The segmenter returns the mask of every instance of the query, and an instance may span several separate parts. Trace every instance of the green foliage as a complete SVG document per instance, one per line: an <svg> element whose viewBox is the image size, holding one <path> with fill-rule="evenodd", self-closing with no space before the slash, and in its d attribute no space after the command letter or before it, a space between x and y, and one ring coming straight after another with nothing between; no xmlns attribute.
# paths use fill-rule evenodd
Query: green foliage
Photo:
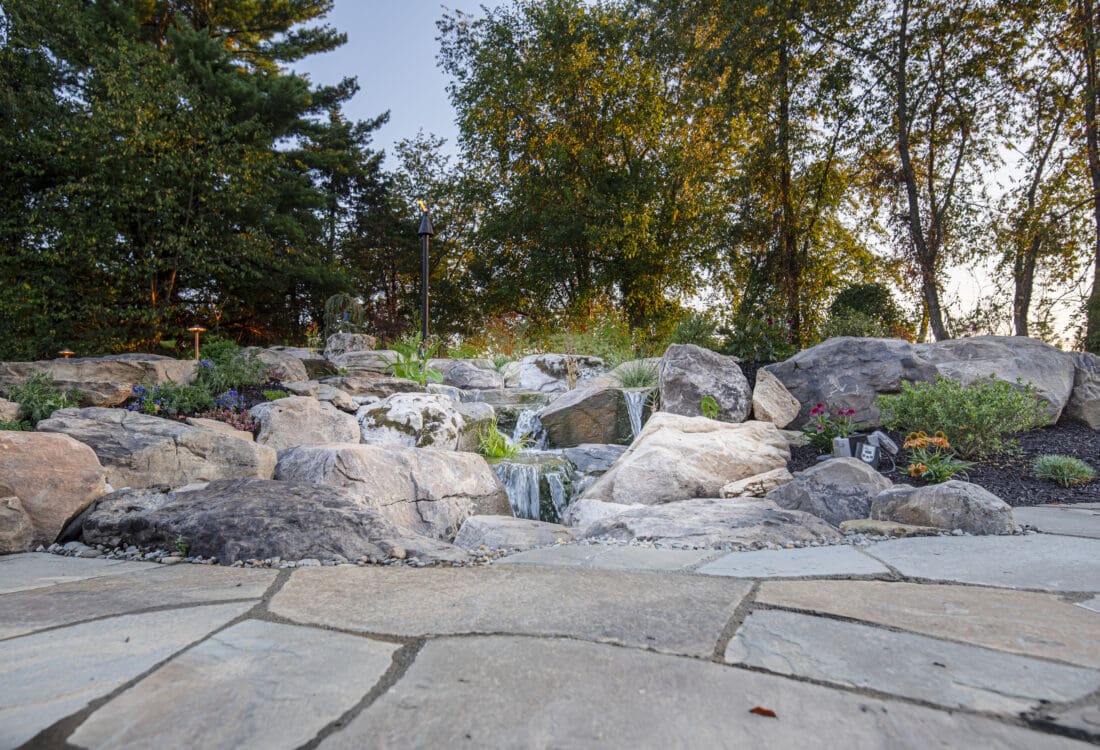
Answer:
<svg viewBox="0 0 1100 750"><path fill-rule="evenodd" d="M362 332L364 328L364 320L365 312L362 304L356 298L346 294L337 294L329 297L325 302L324 314L325 328L325 339L337 333L346 332Z"/></svg>
<svg viewBox="0 0 1100 750"><path fill-rule="evenodd" d="M819 339L824 340L831 338L844 336L863 337L889 338L895 336L895 329L880 320L865 313L845 308L841 308L839 312L832 313L822 325L819 331Z"/></svg>
<svg viewBox="0 0 1100 750"><path fill-rule="evenodd" d="M618 368L614 375L622 388L655 388L658 384L658 366L654 363L648 363L643 361L625 363Z"/></svg>
<svg viewBox="0 0 1100 750"><path fill-rule="evenodd" d="M1096 473L1092 466L1079 458L1063 455L1050 454L1041 456L1035 461L1034 470L1037 478L1054 482L1064 487L1091 482L1094 478Z"/></svg>
<svg viewBox="0 0 1100 750"><path fill-rule="evenodd" d="M787 359L796 353L797 348L794 342L791 327L782 321L768 317L748 317L743 319L732 328L726 327L720 328L719 332L724 338L720 348L721 353L734 356L746 362L775 362Z"/></svg>
<svg viewBox="0 0 1100 750"><path fill-rule="evenodd" d="M907 435L904 445L908 452L910 463L908 467L908 474L915 478L921 478L933 484L947 481L974 465L970 462L958 459L943 431L929 437L923 430Z"/></svg>
<svg viewBox="0 0 1100 750"><path fill-rule="evenodd" d="M1015 442L1008 439L1009 435L1030 429L1041 421L1044 403L1037 396L1033 385L1018 380L1016 385L991 378L980 378L968 386L947 378L939 377L934 382L904 383L900 394L880 396L877 402L884 427L904 433L922 431L931 434L942 432L959 455L967 459L982 460L1015 450Z"/></svg>
<svg viewBox="0 0 1100 750"><path fill-rule="evenodd" d="M262 393L267 401L273 401L288 397L292 394L288 391L278 390L263 390Z"/></svg>
<svg viewBox="0 0 1100 750"><path fill-rule="evenodd" d="M203 385L183 385L169 382L149 387L138 385L133 390L135 400L126 408L153 416L172 417L199 413L213 408L217 405L215 399Z"/></svg>
<svg viewBox="0 0 1100 750"><path fill-rule="evenodd" d="M17 420L2 420L0 423L0 431L29 431L33 429L29 422Z"/></svg>
<svg viewBox="0 0 1100 750"><path fill-rule="evenodd" d="M830 410L829 406L823 403L818 403L811 410L810 420L804 426L802 430L809 444L816 448L823 454L831 454L833 450L833 439L839 437L849 437L855 430L854 409L844 409Z"/></svg>
<svg viewBox="0 0 1100 750"><path fill-rule="evenodd" d="M58 387L51 375L42 372L29 377L24 383L8 386L5 397L19 404L21 416L33 426L59 409L79 406L83 396L78 390L64 391Z"/></svg>
<svg viewBox="0 0 1100 750"><path fill-rule="evenodd" d="M173 540L173 550L176 555L182 557L187 557L189 549L189 544L184 537L180 534Z"/></svg>
<svg viewBox="0 0 1100 750"><path fill-rule="evenodd" d="M673 332L670 342L676 344L691 344L705 348L714 349L718 347L717 330L717 324L708 316L702 313L693 312L680 320Z"/></svg>
<svg viewBox="0 0 1100 750"><path fill-rule="evenodd" d="M871 283L849 285L839 292L830 307L830 314L838 315L849 312L859 313L888 325L892 325L900 321L900 313L889 289L881 283Z"/></svg>
<svg viewBox="0 0 1100 750"><path fill-rule="evenodd" d="M249 412L225 407L220 407L199 413L196 416L203 418L217 420L225 423L238 430L249 432L254 432L259 425Z"/></svg>
<svg viewBox="0 0 1100 750"><path fill-rule="evenodd" d="M521 439L517 441L512 441L498 429L495 417L491 424L485 426L479 432L479 453L488 458L509 458L514 456L527 445L526 439Z"/></svg>
<svg viewBox="0 0 1100 750"><path fill-rule="evenodd" d="M254 351L245 353L239 345L228 339L214 339L202 345L201 352L203 358L198 364L196 375L196 385L202 387L210 394L220 394L228 391L261 384L265 381L265 365Z"/></svg>
<svg viewBox="0 0 1100 750"><path fill-rule="evenodd" d="M605 306L593 305L584 316L565 321L559 330L551 332L538 348L558 353L595 356L601 358L607 366L614 367L635 357L635 349L631 332L624 315Z"/></svg>
<svg viewBox="0 0 1100 750"><path fill-rule="evenodd" d="M397 360L389 365L387 369L396 377L408 379L419 383L422 387L426 387L428 382L442 382L443 377L441 372L427 365L427 361L436 347L432 345L421 346L420 333L415 333L400 341L391 342L390 346L397 356Z"/></svg>
<svg viewBox="0 0 1100 750"><path fill-rule="evenodd" d="M717 419L720 411L720 406L715 398L709 395L702 397L700 404L701 411L704 417L711 419Z"/></svg>

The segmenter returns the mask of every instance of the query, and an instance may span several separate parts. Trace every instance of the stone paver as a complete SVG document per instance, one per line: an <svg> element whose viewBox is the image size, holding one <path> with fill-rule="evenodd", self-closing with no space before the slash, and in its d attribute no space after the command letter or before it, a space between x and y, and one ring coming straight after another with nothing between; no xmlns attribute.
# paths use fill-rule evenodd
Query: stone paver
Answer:
<svg viewBox="0 0 1100 750"><path fill-rule="evenodd" d="M698 656L709 656L714 651L719 635L752 585L747 582L694 576L571 570L500 566L483 569L435 569L409 570L382 568L305 569L296 572L270 603L271 612L295 621L380 634L415 636L466 633L510 633L546 636L567 636Z"/></svg>
<svg viewBox="0 0 1100 750"><path fill-rule="evenodd" d="M187 646L246 612L250 604L233 603L118 617L13 639L0 643L0 671L3 687L0 691L0 747L17 747L59 720L83 708L90 702L107 694Z"/></svg>
<svg viewBox="0 0 1100 750"><path fill-rule="evenodd" d="M1078 705L1051 712L1041 712L1043 721L1066 730L1070 730L1076 735L1086 737L1094 743L1100 744L1100 701L1095 699L1084 705Z"/></svg>
<svg viewBox="0 0 1100 750"><path fill-rule="evenodd" d="M1072 702L1100 688L1100 671L1072 667L980 647L945 642L930 637L892 631L881 628L789 612L764 610L751 613L728 645L725 655L726 662L762 668L779 674L799 676L850 687L863 688L921 700L947 707L1012 714L1039 707L1040 702Z"/></svg>
<svg viewBox="0 0 1100 750"><path fill-rule="evenodd" d="M247 620L215 635L164 666L91 715L68 740L79 747L118 750L143 750L150 747L186 746L214 750L294 748L312 739L319 731L357 704L389 667L397 645L311 628Z"/></svg>
<svg viewBox="0 0 1100 750"><path fill-rule="evenodd" d="M496 565L530 565L611 570L628 570L673 571L686 570L714 556L716 552L704 550L683 550L611 545L587 545L573 544L542 548L508 556L498 561Z"/></svg>
<svg viewBox="0 0 1100 750"><path fill-rule="evenodd" d="M45 553L27 553L0 557L0 594L28 590L108 575L118 575L158 567L157 563L147 563L116 560L75 558Z"/></svg>
<svg viewBox="0 0 1100 750"><path fill-rule="evenodd" d="M830 614L1005 651L1056 660L1100 670L1100 619L1093 613L1048 594L958 586L868 581L819 581L764 581L754 600L759 604Z"/></svg>
<svg viewBox="0 0 1100 750"><path fill-rule="evenodd" d="M1013 588L1065 591L1100 592L1100 540L1043 534L1014 536L912 538L882 542L868 547L868 554L897 569L902 575L919 578Z"/></svg>
<svg viewBox="0 0 1100 750"><path fill-rule="evenodd" d="M426 644L407 673L368 709L320 745L321 750L357 750L361 748L484 747L638 748L643 747L785 748L822 746L844 748L1004 748L1037 750L1087 745L974 716L948 713L914 705L888 701L707 662L589 643L498 636L439 640ZM750 713L755 706L776 712L775 718Z"/></svg>
<svg viewBox="0 0 1100 750"><path fill-rule="evenodd" d="M1018 523L1029 525L1045 533L1093 538L1100 539L1100 509L1081 508L1077 506L1055 505L1024 507L1014 508L1013 513Z"/></svg>
<svg viewBox="0 0 1100 750"><path fill-rule="evenodd" d="M889 570L885 566L848 545L828 547L740 552L735 552L701 566L697 571L702 574L746 578L796 577L888 574Z"/></svg>
<svg viewBox="0 0 1100 750"><path fill-rule="evenodd" d="M1100 613L1100 596L1095 596L1090 599L1079 603L1078 606Z"/></svg>
<svg viewBox="0 0 1100 750"><path fill-rule="evenodd" d="M157 607L242 599L259 599L277 576L277 571L261 569L237 569L214 566L182 565L159 565L135 573L107 576L4 595L0 602L0 639L94 618L128 613Z"/></svg>

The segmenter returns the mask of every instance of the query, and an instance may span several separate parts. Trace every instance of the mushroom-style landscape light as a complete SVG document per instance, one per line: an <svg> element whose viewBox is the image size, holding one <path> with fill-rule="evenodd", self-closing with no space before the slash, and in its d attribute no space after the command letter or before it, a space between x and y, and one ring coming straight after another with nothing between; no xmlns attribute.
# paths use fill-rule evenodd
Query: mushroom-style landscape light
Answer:
<svg viewBox="0 0 1100 750"><path fill-rule="evenodd" d="M205 327L198 325L193 325L187 329L190 332L194 333L194 339L195 361L198 362L200 356L199 352L200 346L200 334L206 331Z"/></svg>
<svg viewBox="0 0 1100 750"><path fill-rule="evenodd" d="M427 207L423 200L419 200L418 204L422 212L418 233L422 241L422 305L421 348L425 346L428 338L429 294L429 238L434 234Z"/></svg>
<svg viewBox="0 0 1100 750"><path fill-rule="evenodd" d="M72 350L66 348L59 351L58 352L63 358L68 359L72 357L74 353Z"/></svg>

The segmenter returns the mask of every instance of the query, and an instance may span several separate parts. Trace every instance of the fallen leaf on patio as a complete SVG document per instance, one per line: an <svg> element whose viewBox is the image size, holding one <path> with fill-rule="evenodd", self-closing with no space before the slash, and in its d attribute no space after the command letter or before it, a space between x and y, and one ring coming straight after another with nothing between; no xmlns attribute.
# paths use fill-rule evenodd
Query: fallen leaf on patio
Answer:
<svg viewBox="0 0 1100 750"><path fill-rule="evenodd" d="M758 715L774 718L778 718L776 713L769 709L757 706L749 710L750 712Z"/></svg>

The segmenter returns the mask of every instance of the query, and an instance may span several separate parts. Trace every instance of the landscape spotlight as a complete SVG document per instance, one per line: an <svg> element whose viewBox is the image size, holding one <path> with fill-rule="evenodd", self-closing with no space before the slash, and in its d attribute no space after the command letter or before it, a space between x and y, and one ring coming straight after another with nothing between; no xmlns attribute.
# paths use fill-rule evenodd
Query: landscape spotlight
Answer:
<svg viewBox="0 0 1100 750"><path fill-rule="evenodd" d="M59 351L58 354L62 356L63 358L68 359L72 357L74 353L72 350L66 348Z"/></svg>
<svg viewBox="0 0 1100 750"><path fill-rule="evenodd" d="M194 333L194 339L195 361L199 362L200 336L201 333L206 331L205 327L198 325L193 325L187 329L190 332Z"/></svg>

